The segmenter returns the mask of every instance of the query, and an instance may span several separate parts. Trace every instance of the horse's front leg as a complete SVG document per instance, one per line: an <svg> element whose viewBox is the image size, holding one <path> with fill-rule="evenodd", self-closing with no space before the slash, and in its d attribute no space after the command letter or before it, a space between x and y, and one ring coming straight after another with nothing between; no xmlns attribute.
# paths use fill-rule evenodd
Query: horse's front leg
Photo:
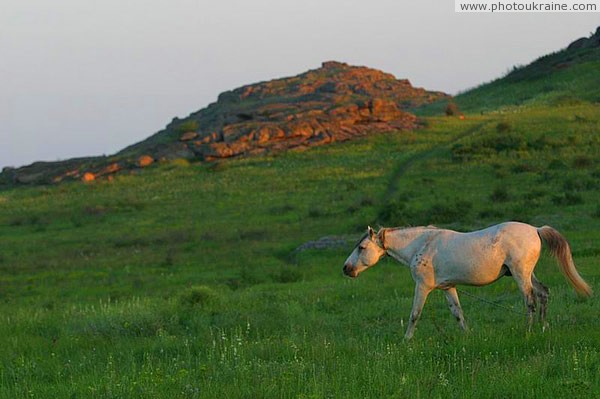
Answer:
<svg viewBox="0 0 600 399"><path fill-rule="evenodd" d="M414 297L413 302L411 313L408 325L405 335L405 339L409 340L413 337L416 324L420 316L427 297L432 290L421 283L417 282L415 289Z"/></svg>

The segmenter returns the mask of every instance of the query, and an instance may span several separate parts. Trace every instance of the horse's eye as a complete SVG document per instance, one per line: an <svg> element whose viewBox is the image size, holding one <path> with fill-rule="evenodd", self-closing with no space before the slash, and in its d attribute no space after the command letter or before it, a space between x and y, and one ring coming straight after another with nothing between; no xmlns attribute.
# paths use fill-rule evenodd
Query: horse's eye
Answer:
<svg viewBox="0 0 600 399"><path fill-rule="evenodd" d="M366 245L365 244L361 244L360 246L359 244L359 249L362 249L360 250L365 249L366 249Z"/></svg>

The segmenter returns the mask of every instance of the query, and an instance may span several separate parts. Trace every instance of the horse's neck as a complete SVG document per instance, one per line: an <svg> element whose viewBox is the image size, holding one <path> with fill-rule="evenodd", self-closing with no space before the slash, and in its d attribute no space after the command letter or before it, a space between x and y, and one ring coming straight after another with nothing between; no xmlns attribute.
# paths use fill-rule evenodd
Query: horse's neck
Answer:
<svg viewBox="0 0 600 399"><path fill-rule="evenodd" d="M429 236L432 232L431 229L423 228L410 228L406 229L397 229L386 232L386 246L391 256L395 258L402 263L409 265L411 260L417 251L423 248Z"/></svg>

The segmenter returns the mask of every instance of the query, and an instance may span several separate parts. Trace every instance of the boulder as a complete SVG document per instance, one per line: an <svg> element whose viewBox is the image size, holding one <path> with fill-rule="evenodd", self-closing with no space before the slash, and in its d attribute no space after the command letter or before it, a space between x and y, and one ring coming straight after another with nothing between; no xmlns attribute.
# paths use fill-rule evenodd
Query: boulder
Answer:
<svg viewBox="0 0 600 399"><path fill-rule="evenodd" d="M377 98L373 98L369 103L369 109L371 113L372 118L377 121L382 121L386 122L401 118L403 113L398 108L394 101Z"/></svg>
<svg viewBox="0 0 600 399"><path fill-rule="evenodd" d="M137 166L142 168L146 167L150 165L154 162L154 158L152 156L148 155L141 155L137 160L136 164Z"/></svg>
<svg viewBox="0 0 600 399"><path fill-rule="evenodd" d="M16 182L16 169L12 167L4 167L1 174L0 175L0 184L12 184Z"/></svg>
<svg viewBox="0 0 600 399"><path fill-rule="evenodd" d="M308 250L322 250L336 248L345 248L350 246L355 237L343 236L325 236L315 240L306 242L296 248L293 252L294 253L302 252Z"/></svg>
<svg viewBox="0 0 600 399"><path fill-rule="evenodd" d="M184 143L178 142L168 144L164 145L158 148L154 154L154 159L165 161L171 161L177 159L185 159L190 160L195 158L194 152Z"/></svg>
<svg viewBox="0 0 600 399"><path fill-rule="evenodd" d="M346 63L335 61L324 61L326 62L322 62L322 68L325 69L336 69L342 68L350 66Z"/></svg>
<svg viewBox="0 0 600 399"><path fill-rule="evenodd" d="M183 133L179 140L182 141L189 141L194 139L198 137L200 135L196 132L192 131L188 131L188 132Z"/></svg>
<svg viewBox="0 0 600 399"><path fill-rule="evenodd" d="M90 172L85 172L82 177L82 181L88 183L86 182L91 182L95 180L96 179L96 175L94 173Z"/></svg>
<svg viewBox="0 0 600 399"><path fill-rule="evenodd" d="M281 128L275 125L269 125L260 128L255 131L253 135L254 136L254 140L258 142L259 144L263 144L269 141L277 140L281 139L285 137L285 131Z"/></svg>
<svg viewBox="0 0 600 399"><path fill-rule="evenodd" d="M105 175L115 173L121 170L121 166L117 163L113 163L103 168L98 172L96 173L96 177Z"/></svg>
<svg viewBox="0 0 600 399"><path fill-rule="evenodd" d="M588 40L587 38L579 38L570 44L567 48L567 50L575 50L579 49L584 48Z"/></svg>
<svg viewBox="0 0 600 399"><path fill-rule="evenodd" d="M596 31L593 35L588 38L583 37L576 40L570 44L567 48L567 50L576 50L586 48L596 48L600 47L600 27L598 27Z"/></svg>
<svg viewBox="0 0 600 399"><path fill-rule="evenodd" d="M196 147L197 153L206 160L212 160L220 158L227 158L243 154L245 152L251 148L250 144L246 142L226 143L220 142L222 143L213 143Z"/></svg>
<svg viewBox="0 0 600 399"><path fill-rule="evenodd" d="M14 180L16 182L22 184L30 184L41 183L42 178L44 177L44 173L42 172L38 172L40 173L26 174L28 173L21 174L17 174Z"/></svg>

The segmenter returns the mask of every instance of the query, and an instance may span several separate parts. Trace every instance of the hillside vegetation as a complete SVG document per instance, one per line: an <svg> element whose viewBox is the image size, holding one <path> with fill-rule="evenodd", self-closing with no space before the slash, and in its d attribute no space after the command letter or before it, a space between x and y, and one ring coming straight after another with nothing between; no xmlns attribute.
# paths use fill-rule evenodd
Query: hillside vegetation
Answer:
<svg viewBox="0 0 600 399"><path fill-rule="evenodd" d="M500 109L516 108L523 106L542 105L553 106L574 105L586 102L596 103L600 102L600 27L598 30L588 38L583 38L575 41L566 48L551 54L543 56L528 65L520 66L515 66L504 76L495 80L459 94L452 99L464 112L494 112ZM416 110L419 115L426 115L442 114L449 100L445 99L432 104L420 107Z"/></svg>

